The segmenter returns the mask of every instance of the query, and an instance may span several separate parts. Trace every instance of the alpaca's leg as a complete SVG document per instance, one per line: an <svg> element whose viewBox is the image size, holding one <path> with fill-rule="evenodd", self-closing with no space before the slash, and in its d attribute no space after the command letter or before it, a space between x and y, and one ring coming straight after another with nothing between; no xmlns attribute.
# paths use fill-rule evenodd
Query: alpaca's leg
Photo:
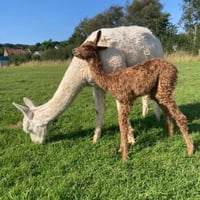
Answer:
<svg viewBox="0 0 200 200"><path fill-rule="evenodd" d="M174 128L173 119L167 107L163 105L160 105L160 107L162 110L164 114L165 119L168 127L168 133L171 138L174 134Z"/></svg>
<svg viewBox="0 0 200 200"><path fill-rule="evenodd" d="M119 151L120 152L122 152L122 158L125 162L128 158L128 136L127 138L128 134L129 125L128 123L128 119L130 111L130 106L125 104L120 104L119 115L118 117L120 130L121 138L120 146Z"/></svg>
<svg viewBox="0 0 200 200"><path fill-rule="evenodd" d="M134 132L134 131L131 125L129 118L128 119L128 143L132 145L135 143ZM116 102L118 113L119 115L120 105L120 104L118 100L116 100Z"/></svg>
<svg viewBox="0 0 200 200"><path fill-rule="evenodd" d="M128 118L128 143L132 145L136 144L135 143L134 133L134 129L132 127L130 123L130 121Z"/></svg>
<svg viewBox="0 0 200 200"><path fill-rule="evenodd" d="M146 96L142 96L142 104L143 108L142 115L144 117L148 114L149 108L150 99L149 95L144 95ZM157 103L154 101L154 110L156 117L156 118L159 122L161 114L160 112L160 109Z"/></svg>
<svg viewBox="0 0 200 200"><path fill-rule="evenodd" d="M160 121L161 115L160 108L156 101L154 101L154 112L156 116L156 118L159 122Z"/></svg>
<svg viewBox="0 0 200 200"><path fill-rule="evenodd" d="M185 142L187 146L187 150L189 155L193 154L194 152L194 146L189 136L188 132L187 119L185 115L181 112L176 104L176 103L171 101L170 103L167 103L167 108L168 106L169 111L174 119L175 119L176 122L178 127L179 127L182 134L184 138Z"/></svg>
<svg viewBox="0 0 200 200"><path fill-rule="evenodd" d="M99 138L101 137L101 130L103 122L104 109L105 93L103 90L98 87L94 87L93 89L93 93L95 101L96 118L96 124L95 131L93 137L93 143L96 143Z"/></svg>
<svg viewBox="0 0 200 200"><path fill-rule="evenodd" d="M143 105L142 116L144 117L148 114L149 108L149 103L150 99L148 95L144 95L146 96L142 96L142 107Z"/></svg>
<svg viewBox="0 0 200 200"><path fill-rule="evenodd" d="M188 133L187 120L186 116L179 110L178 106L176 105L174 98L172 95L171 96L165 96L163 91L163 94L160 95L159 94L157 94L157 98L159 103L161 104L161 108L164 108L165 112L169 112L169 114L171 114L172 118L174 118L178 127L178 126L182 134L185 141L187 147L187 150L189 155L193 154L194 153L194 146L192 143ZM169 120L169 117L165 118L170 121L167 122L169 127L169 134L172 134L172 132L170 133L170 129L172 129L172 126L171 125L169 126L171 119Z"/></svg>
<svg viewBox="0 0 200 200"><path fill-rule="evenodd" d="M154 101L158 103L156 104L159 105L159 106L163 112L165 118L168 128L168 133L170 137L173 136L174 132L173 118L172 117L167 107L164 105L158 104L160 103L156 100Z"/></svg>

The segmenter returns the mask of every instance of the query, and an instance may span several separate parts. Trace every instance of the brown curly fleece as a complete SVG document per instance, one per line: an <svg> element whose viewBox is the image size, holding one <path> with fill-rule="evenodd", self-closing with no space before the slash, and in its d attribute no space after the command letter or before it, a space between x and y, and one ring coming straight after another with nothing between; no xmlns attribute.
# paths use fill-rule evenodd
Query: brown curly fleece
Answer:
<svg viewBox="0 0 200 200"><path fill-rule="evenodd" d="M187 146L187 150L189 155L193 154L194 150L194 147L191 141L188 133L187 120L185 115L181 112L176 104L174 94L176 84L177 80L178 71L174 65L163 59L152 59L147 61L143 63L138 64L132 67L125 68L115 72L110 73L106 73L103 69L101 61L99 54L99 47L96 46L101 36L101 31L98 31L95 41L88 41L84 43L79 47L74 50L74 55L82 59L86 60L89 64L90 69L93 77L98 85L103 89L111 93L120 103L120 109L118 118L119 122L121 137L121 142L119 151L122 152L122 159L127 161L128 155L128 146L127 142L128 126L128 120L131 108L135 99L140 96L144 95L149 94L152 99L156 101L162 110L164 114L168 126L169 136L172 136L174 132L173 121L174 118L184 138L185 142Z"/></svg>

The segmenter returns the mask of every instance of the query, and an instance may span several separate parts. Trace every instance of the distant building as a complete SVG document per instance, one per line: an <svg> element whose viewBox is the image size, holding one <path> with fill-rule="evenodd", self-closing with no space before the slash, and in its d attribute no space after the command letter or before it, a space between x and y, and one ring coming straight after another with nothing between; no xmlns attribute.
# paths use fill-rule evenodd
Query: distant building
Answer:
<svg viewBox="0 0 200 200"><path fill-rule="evenodd" d="M0 67L7 66L9 65L9 60L8 56L0 56Z"/></svg>
<svg viewBox="0 0 200 200"><path fill-rule="evenodd" d="M18 55L27 53L31 53L30 49L15 48L5 48L4 51L4 56Z"/></svg>
<svg viewBox="0 0 200 200"><path fill-rule="evenodd" d="M57 51L60 47L57 43L54 47Z"/></svg>
<svg viewBox="0 0 200 200"><path fill-rule="evenodd" d="M36 51L32 54L35 56L39 56L40 58L41 54L39 51Z"/></svg>

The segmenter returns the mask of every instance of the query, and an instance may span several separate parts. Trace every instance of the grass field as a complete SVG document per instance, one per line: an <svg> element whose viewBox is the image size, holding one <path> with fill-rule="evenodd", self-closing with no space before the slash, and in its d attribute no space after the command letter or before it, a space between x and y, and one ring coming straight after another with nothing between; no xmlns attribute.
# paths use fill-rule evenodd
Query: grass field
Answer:
<svg viewBox="0 0 200 200"><path fill-rule="evenodd" d="M135 102L131 115L131 122L135 130L136 144L129 147L129 160L126 164L121 161L121 155L116 152L120 140L117 119L117 114L114 99L107 94L106 101L106 111L104 121L103 136L97 144L93 145L91 139L93 134L95 117L94 104L91 88L85 88L80 94L69 109L52 122L49 136L46 144L42 145L32 144L28 135L23 132L20 125L22 114L11 105L13 101L23 104L22 97L26 96L34 100L35 104L41 104L47 101L54 93L66 69L62 66L54 67L13 67L0 69L0 200L68 200L94 200L152 200L196 200L200 199L200 114L200 62L176 62L179 72L179 79L176 91L176 100L182 111L187 116L190 134L196 148L196 153L192 156L188 156L182 136L177 128L174 138L168 138L165 122L163 116L160 122L156 122L152 107L147 118L141 118L141 98Z"/></svg>

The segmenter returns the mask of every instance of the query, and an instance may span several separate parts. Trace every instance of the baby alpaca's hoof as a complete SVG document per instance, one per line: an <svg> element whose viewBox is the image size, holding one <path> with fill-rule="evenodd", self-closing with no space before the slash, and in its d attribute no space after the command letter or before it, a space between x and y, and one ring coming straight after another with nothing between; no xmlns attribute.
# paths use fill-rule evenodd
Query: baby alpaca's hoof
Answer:
<svg viewBox="0 0 200 200"><path fill-rule="evenodd" d="M192 144L192 146L187 148L188 154L189 155L190 155L194 154L195 150L194 146Z"/></svg>
<svg viewBox="0 0 200 200"><path fill-rule="evenodd" d="M124 162L128 160L128 153L125 151L124 151L123 147L120 146L118 150L119 153L122 153L122 161L124 161Z"/></svg>
<svg viewBox="0 0 200 200"><path fill-rule="evenodd" d="M128 143L128 144L133 145L135 144L134 131L134 129L130 126L129 125L129 129L127 137Z"/></svg>
<svg viewBox="0 0 200 200"><path fill-rule="evenodd" d="M123 150L124 149L120 146L118 150L118 151L120 154Z"/></svg>
<svg viewBox="0 0 200 200"><path fill-rule="evenodd" d="M133 135L128 135L128 144L133 145L135 144L135 140Z"/></svg>
<svg viewBox="0 0 200 200"><path fill-rule="evenodd" d="M125 162L128 160L128 154L127 153L123 153L122 157L122 161Z"/></svg>

